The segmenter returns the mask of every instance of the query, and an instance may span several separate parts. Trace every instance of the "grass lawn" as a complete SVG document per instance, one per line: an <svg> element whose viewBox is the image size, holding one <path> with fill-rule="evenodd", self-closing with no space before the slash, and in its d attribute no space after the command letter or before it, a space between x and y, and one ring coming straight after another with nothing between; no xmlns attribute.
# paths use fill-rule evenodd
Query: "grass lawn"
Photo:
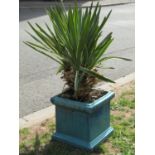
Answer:
<svg viewBox="0 0 155 155"><path fill-rule="evenodd" d="M34 126L30 128L26 128L22 129L19 131L20 137L20 144L19 148L20 152L20 155L134 155L134 144L135 140L134 125L134 115L135 99L134 82L132 82L115 90L116 94L116 98L112 101L111 106L111 124L114 129L113 133L109 139L99 145L93 152L89 152L75 148L71 146L57 142L51 142L51 135L55 130L55 126L54 119L48 120L45 121L40 124Z"/></svg>

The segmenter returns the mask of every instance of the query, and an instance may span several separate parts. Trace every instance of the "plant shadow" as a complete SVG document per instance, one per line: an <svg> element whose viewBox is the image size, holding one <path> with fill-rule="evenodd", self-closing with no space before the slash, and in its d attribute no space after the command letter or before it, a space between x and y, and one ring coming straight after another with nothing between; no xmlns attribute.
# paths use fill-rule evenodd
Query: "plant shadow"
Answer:
<svg viewBox="0 0 155 155"><path fill-rule="evenodd" d="M97 146L93 151L88 151L81 149L79 149L67 144L55 141L49 141L49 143L43 146L41 144L40 138L37 132L36 134L34 143L33 148L30 148L25 145L23 148L23 151L18 154L21 155L97 155L103 153L104 151L99 144L98 148Z"/></svg>

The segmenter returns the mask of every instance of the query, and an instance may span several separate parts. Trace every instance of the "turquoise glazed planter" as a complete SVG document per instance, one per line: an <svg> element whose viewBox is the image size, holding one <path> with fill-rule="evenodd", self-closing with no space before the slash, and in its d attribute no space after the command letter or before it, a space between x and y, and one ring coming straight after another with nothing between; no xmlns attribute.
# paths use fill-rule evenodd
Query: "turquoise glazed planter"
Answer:
<svg viewBox="0 0 155 155"><path fill-rule="evenodd" d="M56 105L56 131L54 135L53 134L52 139L70 144L76 147L83 148L89 150L93 150L96 145L103 141L112 133L113 129L110 125L110 100L114 97L114 93L112 92L107 92L104 96L91 103L86 103L75 101L65 98L63 98L59 96L55 96L51 98L51 102L55 105Z"/></svg>

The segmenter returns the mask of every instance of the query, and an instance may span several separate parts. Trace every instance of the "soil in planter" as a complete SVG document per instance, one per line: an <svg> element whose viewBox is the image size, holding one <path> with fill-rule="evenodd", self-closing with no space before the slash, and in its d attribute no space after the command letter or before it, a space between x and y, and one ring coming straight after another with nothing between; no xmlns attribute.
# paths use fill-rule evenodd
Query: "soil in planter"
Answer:
<svg viewBox="0 0 155 155"><path fill-rule="evenodd" d="M63 93L58 96L60 96L64 98L68 98L69 99L78 101L83 102L94 102L92 101L96 100L101 97L107 93L106 91L102 90L91 89L90 91L82 93L84 94L79 96L81 97L76 98L74 95L74 91L72 90L67 90L63 92Z"/></svg>

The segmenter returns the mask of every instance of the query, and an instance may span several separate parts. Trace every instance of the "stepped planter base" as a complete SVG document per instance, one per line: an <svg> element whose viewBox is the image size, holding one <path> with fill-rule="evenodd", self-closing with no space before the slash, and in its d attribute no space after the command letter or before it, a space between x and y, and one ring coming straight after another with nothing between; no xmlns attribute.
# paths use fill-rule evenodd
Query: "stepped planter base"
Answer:
<svg viewBox="0 0 155 155"><path fill-rule="evenodd" d="M114 97L114 93L112 92L107 92L104 96L98 99L91 103L86 103L75 101L69 99L63 98L59 96L55 96L51 98L51 102L56 106L56 131L52 138L54 140L67 143L79 148L82 148L88 150L93 150L99 143L103 141L113 132L113 128L110 125L110 102L113 97Z"/></svg>

